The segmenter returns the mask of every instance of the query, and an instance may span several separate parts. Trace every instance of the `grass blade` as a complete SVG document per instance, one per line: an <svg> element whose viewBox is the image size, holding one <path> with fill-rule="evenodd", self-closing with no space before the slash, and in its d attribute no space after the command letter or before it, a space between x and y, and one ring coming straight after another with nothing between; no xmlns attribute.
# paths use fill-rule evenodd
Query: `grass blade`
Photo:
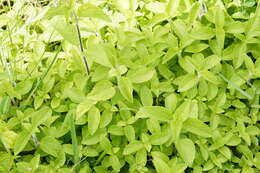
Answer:
<svg viewBox="0 0 260 173"><path fill-rule="evenodd" d="M72 143L73 150L74 156L74 161L76 172L78 172L79 168L78 166L80 166L76 163L79 163L80 159L79 155L78 146L76 134L74 119L74 115L71 111L69 114L71 115L69 115L70 117L70 128Z"/></svg>
<svg viewBox="0 0 260 173"><path fill-rule="evenodd" d="M60 46L51 63L48 67L47 69L39 79L36 84L32 91L30 93L27 99L27 101L29 100L36 91L43 80L45 78L52 67L56 60L60 51L61 51L61 46Z"/></svg>
<svg viewBox="0 0 260 173"><path fill-rule="evenodd" d="M251 100L252 98L253 100L253 96L250 95L237 86L237 85L228 79L223 75L221 73L217 74L226 82L232 87L238 91L239 92L246 97Z"/></svg>
<svg viewBox="0 0 260 173"><path fill-rule="evenodd" d="M82 54L84 53L83 42L82 44L82 39L78 23L78 19L76 14L74 10L72 12L75 18L76 23L76 27L79 41L80 49ZM86 69L86 73L89 75L90 72L87 60L85 55L82 55L82 58Z"/></svg>

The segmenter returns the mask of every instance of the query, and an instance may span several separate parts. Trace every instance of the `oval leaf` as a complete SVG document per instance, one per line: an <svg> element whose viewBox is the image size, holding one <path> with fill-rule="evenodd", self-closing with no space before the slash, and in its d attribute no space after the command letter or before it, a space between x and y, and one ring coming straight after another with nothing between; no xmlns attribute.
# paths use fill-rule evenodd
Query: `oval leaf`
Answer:
<svg viewBox="0 0 260 173"><path fill-rule="evenodd" d="M189 165L191 165L192 164L195 157L195 147L194 142L187 138L185 138L183 139L178 140L176 144L175 145L178 152L183 160Z"/></svg>
<svg viewBox="0 0 260 173"><path fill-rule="evenodd" d="M98 128L100 121L100 113L99 109L94 106L94 107L91 108L88 113L88 130L91 135L93 135L96 131Z"/></svg>
<svg viewBox="0 0 260 173"><path fill-rule="evenodd" d="M137 114L142 116L147 117L158 120L164 121L168 121L170 120L172 116L171 111L166 108L159 106L144 106L146 107L142 107Z"/></svg>
<svg viewBox="0 0 260 173"><path fill-rule="evenodd" d="M199 136L206 137L212 137L212 133L213 133L211 129L205 124L199 120L194 118L189 118L184 122L183 127L184 129Z"/></svg>
<svg viewBox="0 0 260 173"><path fill-rule="evenodd" d="M118 86L120 91L124 98L130 102L133 102L133 98L132 91L133 93L133 88L131 80L127 79L129 78L123 77L119 79L118 82Z"/></svg>

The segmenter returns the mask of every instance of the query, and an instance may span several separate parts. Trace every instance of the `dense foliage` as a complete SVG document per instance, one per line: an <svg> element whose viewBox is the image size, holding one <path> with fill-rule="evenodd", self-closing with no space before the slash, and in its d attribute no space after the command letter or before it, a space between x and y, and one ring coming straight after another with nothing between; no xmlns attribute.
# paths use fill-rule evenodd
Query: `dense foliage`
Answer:
<svg viewBox="0 0 260 173"><path fill-rule="evenodd" d="M68 173L75 172L86 173L95 172L99 173L118 172L143 173L149 172L168 173L195 172L226 173L256 173L260 168L260 115L259 111L260 77L260 4L253 0L94 0L2 0L0 4L0 149L0 173L51 173L57 172Z"/></svg>

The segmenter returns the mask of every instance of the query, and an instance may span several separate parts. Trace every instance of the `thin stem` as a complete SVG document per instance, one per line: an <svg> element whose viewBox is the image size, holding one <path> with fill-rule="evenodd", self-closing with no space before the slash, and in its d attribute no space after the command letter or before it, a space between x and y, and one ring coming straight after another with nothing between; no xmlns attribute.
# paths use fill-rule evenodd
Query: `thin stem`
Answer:
<svg viewBox="0 0 260 173"><path fill-rule="evenodd" d="M55 62L57 58L59 53L61 50L61 46L60 46L51 63L48 67L48 68L45 72L37 81L37 82L35 86L29 95L27 99L27 101L29 100L36 91L45 77L46 77L51 68Z"/></svg>
<svg viewBox="0 0 260 173"><path fill-rule="evenodd" d="M46 52L46 48L43 53L41 55L39 60L38 61L38 62L29 74L26 79L27 80L36 69L39 65L41 63L42 59ZM52 37L55 30L54 28L47 42L47 44L51 42L50 41Z"/></svg>
<svg viewBox="0 0 260 173"><path fill-rule="evenodd" d="M78 146L76 134L74 119L74 115L71 111L70 114L70 126L71 136L73 149L74 157L74 164L76 165L75 168L76 172L80 171L79 170L78 164L76 163L79 163L80 159L79 155Z"/></svg>
<svg viewBox="0 0 260 173"><path fill-rule="evenodd" d="M238 87L240 86L238 86L234 83L228 79L223 75L220 73L218 73L219 76L233 88L240 92L240 93L246 97L251 100L252 98L253 100L253 96L249 95L248 93L244 91L240 88Z"/></svg>
<svg viewBox="0 0 260 173"><path fill-rule="evenodd" d="M80 46L80 49L82 53L82 57L84 64L85 65L87 74L89 75L90 72L86 56L84 54L84 50L83 46L82 39L79 27L78 20L77 16L74 10L72 12L75 18L76 25L78 37Z"/></svg>

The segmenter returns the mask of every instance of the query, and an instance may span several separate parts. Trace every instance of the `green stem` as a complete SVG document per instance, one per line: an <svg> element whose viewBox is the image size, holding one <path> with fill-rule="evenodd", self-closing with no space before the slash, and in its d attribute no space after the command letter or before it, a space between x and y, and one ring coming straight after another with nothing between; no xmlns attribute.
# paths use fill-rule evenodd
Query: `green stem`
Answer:
<svg viewBox="0 0 260 173"><path fill-rule="evenodd" d="M73 151L74 155L74 163L76 166L75 167L77 173L79 170L79 165L76 165L77 164L80 160L78 148L78 146L76 134L74 119L74 118L73 114L74 115L71 111L69 114L70 114L70 127L72 142Z"/></svg>

